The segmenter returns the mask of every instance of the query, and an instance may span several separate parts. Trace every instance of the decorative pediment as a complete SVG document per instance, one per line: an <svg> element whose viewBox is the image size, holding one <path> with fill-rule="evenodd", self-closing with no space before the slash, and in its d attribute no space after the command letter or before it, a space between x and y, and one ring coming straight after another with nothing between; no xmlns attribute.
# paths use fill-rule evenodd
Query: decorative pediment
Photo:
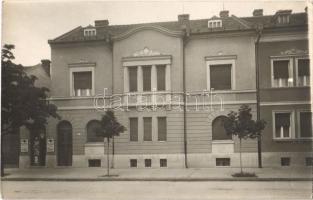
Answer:
<svg viewBox="0 0 313 200"><path fill-rule="evenodd" d="M134 57L150 56L157 56L162 55L160 52L152 50L147 47L144 47L144 49L134 52L132 55Z"/></svg>
<svg viewBox="0 0 313 200"><path fill-rule="evenodd" d="M287 55L302 54L308 54L308 50L293 49L288 49L290 50L287 50L279 53L282 55Z"/></svg>

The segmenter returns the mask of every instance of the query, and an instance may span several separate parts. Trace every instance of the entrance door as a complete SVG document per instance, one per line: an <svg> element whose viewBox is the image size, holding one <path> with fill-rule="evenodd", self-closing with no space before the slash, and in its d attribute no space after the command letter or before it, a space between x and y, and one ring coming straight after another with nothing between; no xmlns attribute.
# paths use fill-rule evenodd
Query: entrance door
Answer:
<svg viewBox="0 0 313 200"><path fill-rule="evenodd" d="M31 130L30 146L31 158L31 165L34 166L45 166L46 154L46 138L45 127L36 127Z"/></svg>
<svg viewBox="0 0 313 200"><path fill-rule="evenodd" d="M72 164L72 126L70 122L66 121L61 121L58 125L57 130L58 132L57 137L57 141L58 147L57 152L58 166L71 166Z"/></svg>

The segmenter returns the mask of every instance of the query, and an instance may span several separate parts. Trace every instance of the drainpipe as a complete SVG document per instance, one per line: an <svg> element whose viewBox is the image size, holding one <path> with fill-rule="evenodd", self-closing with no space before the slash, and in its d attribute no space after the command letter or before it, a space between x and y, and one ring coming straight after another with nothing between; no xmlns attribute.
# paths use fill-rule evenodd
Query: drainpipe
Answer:
<svg viewBox="0 0 313 200"><path fill-rule="evenodd" d="M185 28L184 32L183 41L183 106L184 104L183 111L183 117L184 139L184 148L185 164L185 168L188 168L187 149L187 132L186 115L186 95L186 74L185 57L185 48L187 44L189 35L188 31Z"/></svg>
<svg viewBox="0 0 313 200"><path fill-rule="evenodd" d="M262 33L263 28L262 24L258 24L255 30L256 30L257 35L257 39L255 43L255 57L256 75L256 92L257 110L257 120L260 120L260 98L259 73L260 64L259 63L259 44ZM258 167L261 168L262 168L262 150L261 135L260 135L257 140L258 154Z"/></svg>

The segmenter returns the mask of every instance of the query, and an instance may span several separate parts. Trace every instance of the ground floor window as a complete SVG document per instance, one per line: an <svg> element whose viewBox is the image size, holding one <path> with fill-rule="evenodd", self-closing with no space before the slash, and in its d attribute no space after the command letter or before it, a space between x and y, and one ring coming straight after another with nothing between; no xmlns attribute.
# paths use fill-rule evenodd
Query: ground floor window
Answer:
<svg viewBox="0 0 313 200"><path fill-rule="evenodd" d="M274 115L274 126L275 138L291 138L291 119L292 113L290 112L275 112Z"/></svg>
<svg viewBox="0 0 313 200"><path fill-rule="evenodd" d="M216 158L216 166L230 166L230 158Z"/></svg>
<svg viewBox="0 0 313 200"><path fill-rule="evenodd" d="M311 138L313 136L312 133L312 113L310 112L300 112L299 120L300 122L300 137L303 138Z"/></svg>

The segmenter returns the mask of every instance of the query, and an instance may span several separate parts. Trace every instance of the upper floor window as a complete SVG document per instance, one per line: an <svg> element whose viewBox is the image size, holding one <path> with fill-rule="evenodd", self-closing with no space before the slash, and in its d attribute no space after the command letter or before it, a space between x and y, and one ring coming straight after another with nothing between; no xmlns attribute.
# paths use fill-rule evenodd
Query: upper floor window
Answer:
<svg viewBox="0 0 313 200"><path fill-rule="evenodd" d="M272 86L275 87L288 87L293 86L293 75L292 64L292 60L288 59L279 59L275 60L272 60Z"/></svg>
<svg viewBox="0 0 313 200"><path fill-rule="evenodd" d="M156 66L157 68L157 91L162 91L166 90L166 66L164 65L158 65Z"/></svg>
<svg viewBox="0 0 313 200"><path fill-rule="evenodd" d="M138 90L137 85L137 67L129 67L128 72L129 72L128 76L129 74L129 91L132 92L136 92Z"/></svg>
<svg viewBox="0 0 313 200"><path fill-rule="evenodd" d="M307 111L305 112L301 112L299 113L300 129L300 137L303 138L311 138L313 137L312 132L312 113Z"/></svg>
<svg viewBox="0 0 313 200"><path fill-rule="evenodd" d="M222 20L217 20L219 19L215 20L209 20L208 23L208 27L211 28L218 28L222 27Z"/></svg>
<svg viewBox="0 0 313 200"><path fill-rule="evenodd" d="M207 89L210 90L230 90L235 89L235 82L234 77L235 71L234 73L235 67L235 60L231 60L227 59L228 60L211 60L207 61Z"/></svg>
<svg viewBox="0 0 313 200"><path fill-rule="evenodd" d="M87 37L92 36L96 36L96 29L92 28L87 28L89 29L84 29L84 36Z"/></svg>
<svg viewBox="0 0 313 200"><path fill-rule="evenodd" d="M278 25L279 24L288 24L289 22L289 17L291 16L287 15L279 15L277 18Z"/></svg>
<svg viewBox="0 0 313 200"><path fill-rule="evenodd" d="M293 122L292 116L292 112L286 111L282 112L274 112L274 119L273 123L274 127L274 135L276 139L287 139L292 137Z"/></svg>
<svg viewBox="0 0 313 200"><path fill-rule="evenodd" d="M296 59L296 63L297 81L297 86L310 86L310 64L309 59L299 58L300 59Z"/></svg>
<svg viewBox="0 0 313 200"><path fill-rule="evenodd" d="M77 67L73 68L70 68L70 82L71 96L90 96L94 95L94 68L92 67Z"/></svg>

